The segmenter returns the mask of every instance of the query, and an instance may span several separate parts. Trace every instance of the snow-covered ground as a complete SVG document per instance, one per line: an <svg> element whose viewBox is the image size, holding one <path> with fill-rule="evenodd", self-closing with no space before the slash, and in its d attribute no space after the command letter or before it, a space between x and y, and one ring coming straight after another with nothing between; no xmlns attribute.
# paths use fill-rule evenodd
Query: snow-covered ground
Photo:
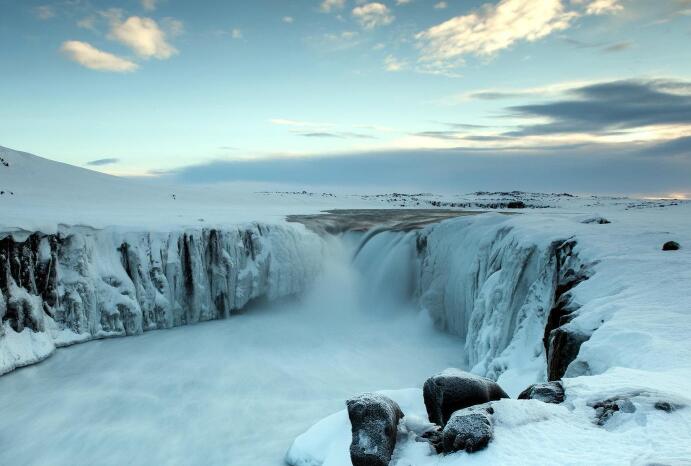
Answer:
<svg viewBox="0 0 691 466"><path fill-rule="evenodd" d="M0 167L0 239L11 234L21 238L32 232L69 234L86 226L124 237L145 231L165 235L194 231L199 236L210 228L232 229L256 221L290 231L290 235L312 235L301 226L285 223L286 214L309 214L333 208L459 208L482 211L508 209L517 216L492 213L444 221L416 233L381 233L358 245L363 236L345 235L337 244L321 243L325 274L296 301L250 308L228 320L63 348L47 361L0 377L0 464L279 464L292 439L300 434L287 459L299 466L337 466L348 464L349 423L342 409L344 400L363 391L388 389L407 414L392 465L403 466L491 464L691 464L691 291L691 204L684 201L521 193L342 195L300 192L249 192L236 186L167 187L152 181L122 180L0 148L0 154L10 165ZM574 242L576 263L585 266L589 278L571 290L572 319L564 328L587 338L565 373L566 403L557 406L531 401L504 400L495 405L495 438L485 451L437 457L404 430L418 428L425 413L419 389L427 377L450 365L497 379L512 397L529 384L546 378L547 362L542 338L558 280L555 248L566 241ZM617 412L602 426L596 424L593 404L608 399L629 400L635 412ZM121 278L118 290L135 290L114 250L109 252L111 274ZM683 246L680 251L661 251L662 244L673 239ZM676 408L670 413L654 407L659 401ZM342 252L362 248L353 262ZM280 246L288 258L300 249ZM309 425L334 412L338 412L309 429ZM0 345L13 345L5 333ZM611 223L588 222L603 216ZM410 300L425 311L410 309ZM270 286L257 295L270 296Z"/></svg>

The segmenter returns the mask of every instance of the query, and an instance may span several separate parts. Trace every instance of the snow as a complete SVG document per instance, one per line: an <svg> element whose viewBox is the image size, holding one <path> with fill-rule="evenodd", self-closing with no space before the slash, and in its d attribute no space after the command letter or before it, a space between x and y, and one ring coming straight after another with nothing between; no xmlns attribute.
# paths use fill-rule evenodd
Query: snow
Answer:
<svg viewBox="0 0 691 466"><path fill-rule="evenodd" d="M9 163L8 167L0 165L0 205L0 231L20 230L53 233L62 225L87 225L94 228L115 227L121 229L143 231L168 231L188 227L225 226L253 222L285 223L286 214L314 213L333 207L333 199L328 196L310 196L286 194L268 194L257 192L257 187L234 184L205 186L173 186L152 180L124 179L52 161L0 146L0 155ZM347 201L350 207L371 206L372 202L351 198Z"/></svg>
<svg viewBox="0 0 691 466"><path fill-rule="evenodd" d="M429 194L372 196L250 192L241 186L165 186L150 180L123 180L0 148L9 165L0 169L0 238L10 235L20 242L33 232L71 236L73 242L60 259L60 294L76 310L89 308L97 296L97 310L53 318L43 313L35 295L14 283L0 297L0 315L7 316L9 303L26 311L38 329L18 331L5 322L0 329L0 373L50 357L41 364L0 376L0 464L280 464L287 449L290 465L331 466L349 464L350 427L342 403L359 393L384 389L406 413L391 466L490 464L690 464L691 420L691 204L683 201L516 193L481 193L447 196ZM494 403L495 438L485 451L436 456L414 437L428 427L420 389L426 378L449 366L496 379L511 396L546 377L543 335L558 275L551 247L573 239L577 264L588 268L589 278L570 291L577 310L568 326L588 337L563 378L567 402L553 406L533 400L502 400ZM419 232L380 232L361 244L362 234L321 240L301 226L286 223L285 214L311 214L327 208L460 207L486 211L518 200L535 209L510 210L516 216L493 213L448 220ZM213 262L206 260L209 242L197 242L193 249L194 301L182 291L180 237L208 235L213 228L229 236ZM608 399L626 399L636 411L615 413L603 426L597 425L593 405ZM212 300L225 285L234 290L230 319L156 332L152 330L228 316ZM266 227L274 234L260 240L256 259L243 261L250 249L242 240L242 232ZM117 248L126 240L140 275L127 273ZM257 305L252 298L279 298L300 293L298 301ZM53 260L50 245L41 240L36 254L39 261ZM55 351L57 347L92 339L129 334L130 338L96 341ZM225 261L240 263L231 279L217 266ZM662 251L662 244L672 239L682 245L679 251ZM678 407L669 413L654 407L659 401ZM166 309L159 319L145 317L157 308ZM612 223L588 222L603 217Z"/></svg>

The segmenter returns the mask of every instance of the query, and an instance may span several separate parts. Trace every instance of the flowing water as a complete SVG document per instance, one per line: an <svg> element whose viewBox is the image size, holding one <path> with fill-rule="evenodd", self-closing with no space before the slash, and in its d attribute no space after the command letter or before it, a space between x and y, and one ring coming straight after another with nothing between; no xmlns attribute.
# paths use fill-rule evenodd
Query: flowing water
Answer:
<svg viewBox="0 0 691 466"><path fill-rule="evenodd" d="M342 408L347 397L369 390L421 386L425 378L446 367L462 365L462 341L435 331L426 317L415 310L411 294L416 273L414 233L381 232L362 244L362 236L351 234L328 242L325 269L315 287L298 300L257 304L230 319L148 333L135 337L96 341L64 349L44 362L0 377L0 464L7 465L210 465L267 466L283 464L283 457L292 440L316 421Z"/></svg>

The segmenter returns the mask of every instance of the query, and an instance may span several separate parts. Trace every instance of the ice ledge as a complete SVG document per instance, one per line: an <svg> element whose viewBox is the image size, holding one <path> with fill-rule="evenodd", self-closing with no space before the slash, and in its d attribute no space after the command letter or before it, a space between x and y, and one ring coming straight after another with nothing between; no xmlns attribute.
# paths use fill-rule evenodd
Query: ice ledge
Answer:
<svg viewBox="0 0 691 466"><path fill-rule="evenodd" d="M322 239L300 227L254 223L222 229L204 228L165 232L125 232L114 228L101 230L80 227L64 228L56 234L17 232L4 235L0 242L0 374L43 360L60 347L93 339L140 334L145 331L172 327L228 317L254 299L262 297L273 299L301 293L317 274L321 265Z"/></svg>

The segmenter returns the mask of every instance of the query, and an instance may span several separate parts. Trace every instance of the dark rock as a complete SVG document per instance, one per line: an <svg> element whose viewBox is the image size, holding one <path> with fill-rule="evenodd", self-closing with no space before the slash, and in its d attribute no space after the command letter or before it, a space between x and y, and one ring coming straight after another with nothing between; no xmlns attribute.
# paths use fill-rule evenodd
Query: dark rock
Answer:
<svg viewBox="0 0 691 466"><path fill-rule="evenodd" d="M558 404L563 402L565 398L565 394L563 386L560 381L553 381L551 382L534 384L525 389L524 391L519 394L518 399L533 399L548 403Z"/></svg>
<svg viewBox="0 0 691 466"><path fill-rule="evenodd" d="M603 217L593 217L582 221L581 223L588 224L610 224L611 222L607 219Z"/></svg>
<svg viewBox="0 0 691 466"><path fill-rule="evenodd" d="M441 373L428 379L423 386L424 401L430 421L443 427L455 411L465 408L508 397L502 388L495 382L489 379L481 377L456 369L447 369Z"/></svg>
<svg viewBox="0 0 691 466"><path fill-rule="evenodd" d="M680 249L681 248L680 244L674 241L669 241L665 243L664 244L662 248L663 251L675 251Z"/></svg>
<svg viewBox="0 0 691 466"><path fill-rule="evenodd" d="M654 408L658 410L664 411L668 413L675 411L682 408L684 406L683 405L666 401L658 401L654 403Z"/></svg>
<svg viewBox="0 0 691 466"><path fill-rule="evenodd" d="M436 452L437 453L443 453L443 434L441 428L436 430L426 432L419 437L418 436L418 441L423 441L429 443Z"/></svg>
<svg viewBox="0 0 691 466"><path fill-rule="evenodd" d="M400 419L404 416L396 402L382 395L367 393L351 399L346 402L349 417L352 429L352 442L350 448L351 461L353 466L388 466L395 447L397 434L397 429Z"/></svg>
<svg viewBox="0 0 691 466"><path fill-rule="evenodd" d="M579 306L573 298L571 291L581 283L589 278L589 271L584 265L580 263L575 252L576 242L571 239L560 244L556 241L553 245L557 261L557 275L558 279L554 297L554 304L548 316L543 340L547 362L547 370L548 380L552 381L561 379L565 374L568 367L576 358L583 342L588 340L590 336L579 332L567 325L573 318Z"/></svg>
<svg viewBox="0 0 691 466"><path fill-rule="evenodd" d="M590 405L595 410L596 424L602 426L607 423L616 412L631 413L635 412L636 408L629 398L625 397L620 398L612 398L597 402Z"/></svg>
<svg viewBox="0 0 691 466"><path fill-rule="evenodd" d="M526 208L526 204L522 201L512 201L507 203L507 208L512 209L522 209Z"/></svg>
<svg viewBox="0 0 691 466"><path fill-rule="evenodd" d="M566 326L562 326L554 330L550 334L550 344L548 354L548 380L552 381L561 379L566 373L568 367L577 357L582 344L590 337Z"/></svg>
<svg viewBox="0 0 691 466"><path fill-rule="evenodd" d="M448 421L442 432L444 453L451 453L464 450L470 453L486 448L493 436L493 426L491 416L493 410L488 404L484 405L470 407L455 412Z"/></svg>

